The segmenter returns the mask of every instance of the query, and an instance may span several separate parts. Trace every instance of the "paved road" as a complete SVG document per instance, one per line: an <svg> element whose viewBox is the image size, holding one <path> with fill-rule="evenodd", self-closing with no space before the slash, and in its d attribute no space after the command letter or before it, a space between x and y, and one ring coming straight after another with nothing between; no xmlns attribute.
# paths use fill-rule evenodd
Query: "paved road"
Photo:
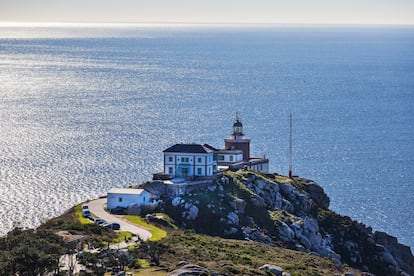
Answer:
<svg viewBox="0 0 414 276"><path fill-rule="evenodd" d="M109 222L115 222L120 224L122 231L128 231L138 236L143 240L146 240L150 238L152 234L148 231L136 225L131 223L124 219L120 216L113 215L105 211L104 206L107 200L106 198L99 198L101 199L94 200L87 203L92 214Z"/></svg>

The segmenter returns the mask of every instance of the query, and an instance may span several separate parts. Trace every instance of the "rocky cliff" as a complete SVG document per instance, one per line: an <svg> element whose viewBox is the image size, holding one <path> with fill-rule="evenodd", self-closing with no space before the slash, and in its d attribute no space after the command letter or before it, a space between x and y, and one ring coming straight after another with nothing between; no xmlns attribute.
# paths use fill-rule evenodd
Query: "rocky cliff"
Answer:
<svg viewBox="0 0 414 276"><path fill-rule="evenodd" d="M414 275L414 258L409 247L399 244L395 238L384 233L372 232L372 229L347 217L341 216L328 209L330 201L328 197L321 187L313 181L301 178L290 179L276 174L260 174L253 171L241 171L235 172L227 172L219 179L204 189L194 190L181 196L169 197L164 198L163 210L176 220L183 228L190 228L200 233L232 238L256 241L274 246L279 246L329 258L339 267L345 264L378 275Z"/></svg>

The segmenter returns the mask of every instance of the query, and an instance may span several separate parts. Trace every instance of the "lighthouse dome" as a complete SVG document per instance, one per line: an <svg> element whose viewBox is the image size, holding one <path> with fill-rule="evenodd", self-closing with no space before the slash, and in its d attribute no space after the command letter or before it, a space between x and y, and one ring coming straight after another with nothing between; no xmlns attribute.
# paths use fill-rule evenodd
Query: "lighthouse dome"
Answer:
<svg viewBox="0 0 414 276"><path fill-rule="evenodd" d="M241 122L239 120L235 120L237 121L233 124L233 127L242 127L243 126Z"/></svg>
<svg viewBox="0 0 414 276"><path fill-rule="evenodd" d="M233 135L238 136L242 136L243 134L243 126L239 119L237 118L233 125Z"/></svg>

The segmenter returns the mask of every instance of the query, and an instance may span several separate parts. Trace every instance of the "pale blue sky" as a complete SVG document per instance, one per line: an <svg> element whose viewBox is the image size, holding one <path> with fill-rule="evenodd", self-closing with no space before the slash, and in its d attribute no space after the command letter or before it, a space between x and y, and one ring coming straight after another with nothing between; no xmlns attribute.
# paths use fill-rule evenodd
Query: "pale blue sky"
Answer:
<svg viewBox="0 0 414 276"><path fill-rule="evenodd" d="M162 22L199 23L306 23L316 24L320 23L337 24L414 24L414 0L278 0L208 0L204 1L198 0L0 0L0 21L7 21L66 22Z"/></svg>

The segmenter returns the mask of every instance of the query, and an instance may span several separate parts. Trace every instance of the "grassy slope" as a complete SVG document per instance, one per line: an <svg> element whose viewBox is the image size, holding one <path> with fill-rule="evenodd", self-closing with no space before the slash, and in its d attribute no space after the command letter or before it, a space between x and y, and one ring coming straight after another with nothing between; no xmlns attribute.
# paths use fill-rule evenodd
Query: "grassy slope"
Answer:
<svg viewBox="0 0 414 276"><path fill-rule="evenodd" d="M92 224L92 221L87 218L83 217L82 212L82 205L84 204L79 204L74 207L73 206L74 210L77 220L82 224Z"/></svg>
<svg viewBox="0 0 414 276"><path fill-rule="evenodd" d="M164 248L161 257L161 264L167 266L171 271L178 262L183 260L200 265L209 269L231 275L268 275L257 268L267 263L277 265L294 275L332 275L338 272L333 263L325 258L321 258L290 250L277 247L273 247L260 243L226 239L196 234L190 231L173 231L165 238L158 242L159 246Z"/></svg>
<svg viewBox="0 0 414 276"><path fill-rule="evenodd" d="M48 221L44 224L39 227L42 229L47 229L56 232L63 230L68 231L73 234L87 235L89 240L96 246L98 246L102 244L106 244L115 240L119 238L119 235L115 232L109 229L95 224L91 222L87 219L83 218L81 211L81 204L71 208L66 212L60 216L52 219Z"/></svg>
<svg viewBox="0 0 414 276"><path fill-rule="evenodd" d="M167 232L166 231L161 229L158 227L148 223L143 219L141 218L142 217L129 215L124 217L131 222L138 225L143 227L147 229L151 232L152 235L150 239L148 240L153 241L157 241L167 236Z"/></svg>

